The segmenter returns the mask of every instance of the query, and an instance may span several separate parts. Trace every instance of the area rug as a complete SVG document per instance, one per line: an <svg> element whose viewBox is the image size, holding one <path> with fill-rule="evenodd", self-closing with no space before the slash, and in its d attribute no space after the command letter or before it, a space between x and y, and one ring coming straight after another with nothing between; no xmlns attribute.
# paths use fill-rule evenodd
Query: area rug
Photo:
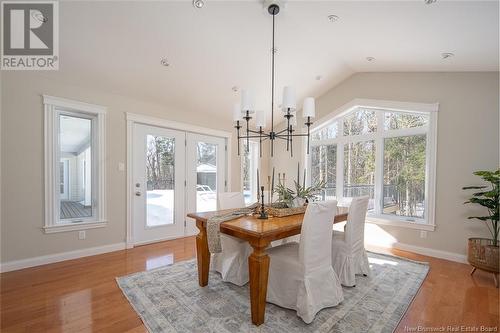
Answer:
<svg viewBox="0 0 500 333"><path fill-rule="evenodd" d="M265 323L257 327L250 322L249 285L240 287L222 281L218 273L210 272L208 287L201 288L198 284L196 260L184 261L165 267L117 278L119 286L150 332L193 332L208 333L263 332L282 333L323 332L393 332L419 289L429 270L428 264L382 254L368 253L372 273L370 277L356 276L356 287L343 288L344 300L340 305L320 311L311 324L306 324L297 316L296 312L267 303L266 308Z"/></svg>

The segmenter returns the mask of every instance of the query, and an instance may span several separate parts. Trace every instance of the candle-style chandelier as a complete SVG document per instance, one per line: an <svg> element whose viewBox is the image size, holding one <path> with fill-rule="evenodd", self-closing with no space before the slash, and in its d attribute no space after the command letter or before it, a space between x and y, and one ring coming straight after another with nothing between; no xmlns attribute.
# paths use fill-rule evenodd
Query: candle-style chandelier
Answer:
<svg viewBox="0 0 500 333"><path fill-rule="evenodd" d="M296 133L297 119L296 105L294 89L289 86L284 87L283 94L282 108L286 122L286 128L277 132L274 129L274 101L275 79L275 18L280 9L279 5L275 3L271 3L268 7L268 11L272 18L272 47L271 52L272 56L271 91L271 128L269 132L264 132L266 118L264 111L255 111L251 92L247 90L242 90L241 95L241 104L235 104L233 111L233 119L236 123L235 127L237 131L238 145L238 155L240 155L240 138L247 141L246 148L248 152L250 139L258 139L260 156L262 158L262 143L269 138L270 142L270 148L271 158L274 154L274 140L279 139L286 141L287 151L290 151L290 156L293 156L293 138L300 137L307 137L307 154L309 154L310 134L311 119L315 117L315 100L311 96L304 99L302 112L307 128L307 134ZM255 126L256 130L250 129L249 123L253 113L255 113L256 122ZM244 120L246 123L246 133L240 136L240 130L244 126L240 123Z"/></svg>

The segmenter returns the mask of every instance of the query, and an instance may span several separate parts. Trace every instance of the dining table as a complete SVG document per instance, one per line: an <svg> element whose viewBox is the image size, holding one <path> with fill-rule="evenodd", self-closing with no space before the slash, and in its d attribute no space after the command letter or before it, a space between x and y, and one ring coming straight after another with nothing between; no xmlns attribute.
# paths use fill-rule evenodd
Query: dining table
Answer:
<svg viewBox="0 0 500 333"><path fill-rule="evenodd" d="M252 324L259 325L264 324L268 278L270 259L266 252L266 248L274 241L300 234L304 213L282 217L270 217L266 219L261 219L253 215L247 215L220 223L220 232L246 241L254 248L248 259L250 292L251 316ZM197 262L199 286L204 287L208 285L211 253L209 251L207 235L207 221L212 217L229 212L225 211L190 213L186 216L196 220L196 225L199 231L196 237ZM346 209L339 208L332 223L347 221L348 214Z"/></svg>

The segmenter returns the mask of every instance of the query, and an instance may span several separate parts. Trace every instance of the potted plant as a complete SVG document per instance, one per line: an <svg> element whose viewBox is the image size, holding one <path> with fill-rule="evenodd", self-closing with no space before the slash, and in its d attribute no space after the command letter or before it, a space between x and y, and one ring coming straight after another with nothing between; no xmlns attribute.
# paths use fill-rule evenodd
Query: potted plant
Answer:
<svg viewBox="0 0 500 333"><path fill-rule="evenodd" d="M277 185L274 191L278 196L278 202L284 204L289 208L305 206L303 205L310 200L313 200L316 195L324 188L326 183L323 180L307 188L305 185L300 185L298 182L294 181L295 187L295 191L287 187L281 183Z"/></svg>
<svg viewBox="0 0 500 333"><path fill-rule="evenodd" d="M477 268L493 273L495 285L498 289L498 282L497 275L499 272L499 240L498 238L500 229L499 220L499 202L500 168L495 171L477 171L473 174L480 177L489 185L479 186L471 186L463 187L463 190L479 190L472 194L471 198L463 204L473 203L481 205L487 209L488 214L484 216L471 216L467 219L474 219L484 222L490 231L492 239L482 238L469 238L468 243L468 260L472 267L471 276Z"/></svg>

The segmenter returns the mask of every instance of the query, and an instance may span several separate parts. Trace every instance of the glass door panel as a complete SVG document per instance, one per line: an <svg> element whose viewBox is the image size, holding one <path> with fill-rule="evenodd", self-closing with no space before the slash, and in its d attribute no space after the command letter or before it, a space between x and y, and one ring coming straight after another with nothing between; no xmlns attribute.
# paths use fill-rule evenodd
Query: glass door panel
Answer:
<svg viewBox="0 0 500 333"><path fill-rule="evenodd" d="M191 133L187 133L187 148L186 153L187 173L186 208L188 212L204 212L217 210L217 197L218 193L226 191L225 184L226 172L225 168L226 164L226 140L222 138ZM186 235L192 235L197 234L197 229L194 220L188 218L186 221Z"/></svg>
<svg viewBox="0 0 500 333"><path fill-rule="evenodd" d="M196 177L197 181L196 186L196 206L197 212L213 211L217 209L217 151L218 147L217 144L202 142L196 142Z"/></svg>
<svg viewBox="0 0 500 333"><path fill-rule="evenodd" d="M149 227L165 225L170 225L174 223L174 218L175 170L175 139L170 137L158 136L148 134L146 138L146 157L145 161L146 165L146 209L147 213L146 218L146 225Z"/></svg>
<svg viewBox="0 0 500 333"><path fill-rule="evenodd" d="M134 179L133 190L134 205L133 224L134 244L141 244L180 237L184 236L184 208L185 202L184 198L185 162L185 133L173 130L137 124L134 128L133 149L133 175Z"/></svg>

